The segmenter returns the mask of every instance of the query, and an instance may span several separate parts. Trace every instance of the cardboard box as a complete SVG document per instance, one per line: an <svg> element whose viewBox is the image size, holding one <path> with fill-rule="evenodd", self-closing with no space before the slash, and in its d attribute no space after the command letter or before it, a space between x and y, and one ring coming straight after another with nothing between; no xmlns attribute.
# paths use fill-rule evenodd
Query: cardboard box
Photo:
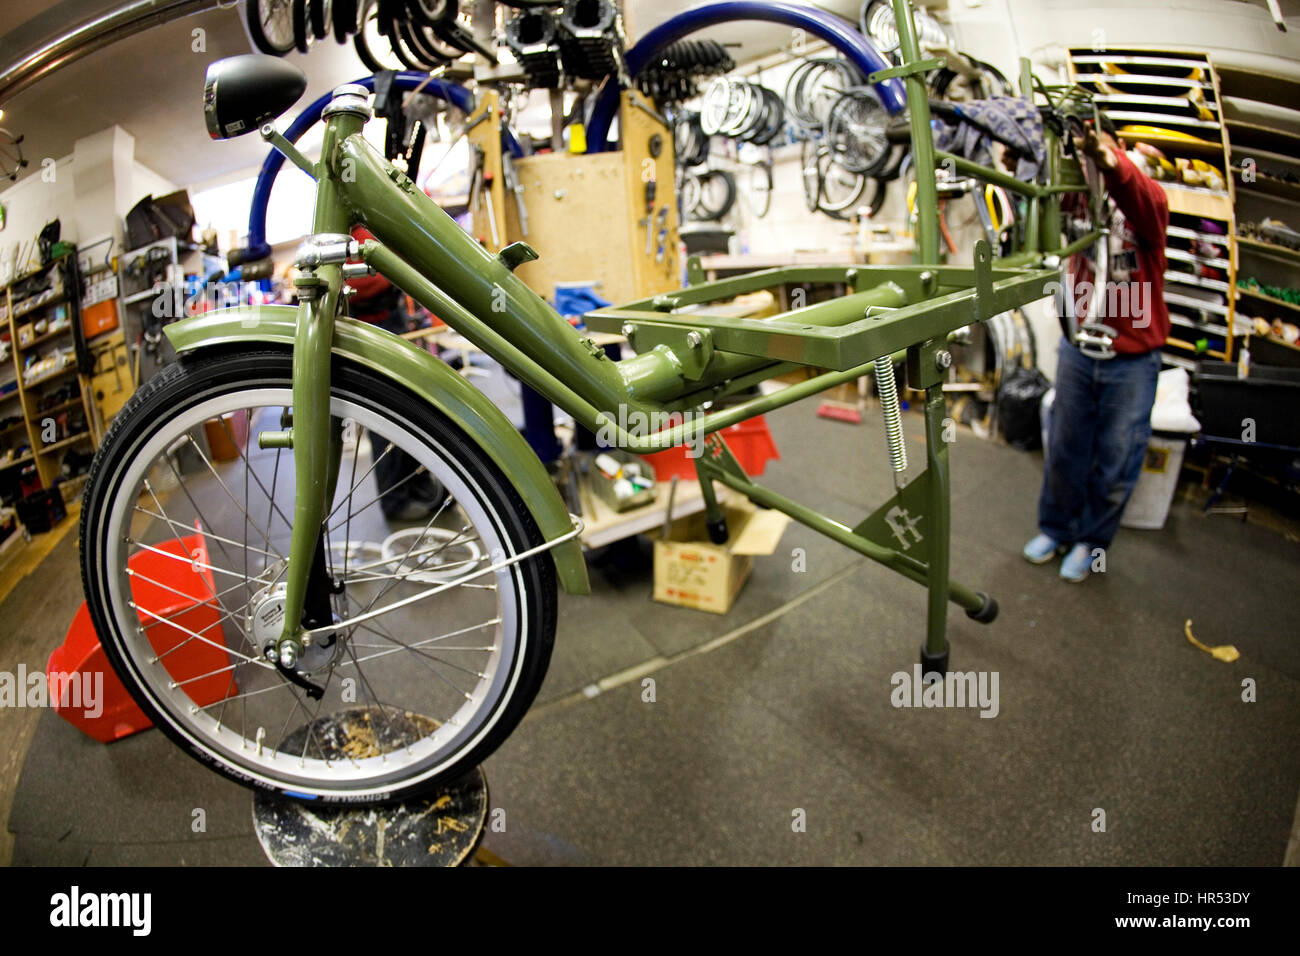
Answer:
<svg viewBox="0 0 1300 956"><path fill-rule="evenodd" d="M724 506L730 535L726 545L715 545L708 538L705 514L700 512L674 522L667 537L656 540L654 546L654 599L659 602L721 614L728 612L752 568L754 555L773 555L790 518L780 512L758 508L747 502L741 501Z"/></svg>

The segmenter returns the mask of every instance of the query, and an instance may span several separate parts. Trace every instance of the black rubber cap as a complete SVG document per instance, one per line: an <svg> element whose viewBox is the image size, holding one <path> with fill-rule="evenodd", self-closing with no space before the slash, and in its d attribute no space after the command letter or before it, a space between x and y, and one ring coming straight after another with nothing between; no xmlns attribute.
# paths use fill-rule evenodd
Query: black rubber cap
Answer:
<svg viewBox="0 0 1300 956"><path fill-rule="evenodd" d="M973 620L985 624L992 623L998 615L999 608L995 599L986 593L979 591L975 592L984 600L981 607L973 611L967 610L967 616Z"/></svg>
<svg viewBox="0 0 1300 956"><path fill-rule="evenodd" d="M922 668L922 678L927 681L935 679L933 675L937 675L937 679L942 680L948 669L949 649L947 648L941 653L934 655L928 653L926 647L922 645L920 653L920 661Z"/></svg>
<svg viewBox="0 0 1300 956"><path fill-rule="evenodd" d="M729 539L729 532L725 517L714 521L707 521L707 526L709 537L712 543L719 545L725 544Z"/></svg>

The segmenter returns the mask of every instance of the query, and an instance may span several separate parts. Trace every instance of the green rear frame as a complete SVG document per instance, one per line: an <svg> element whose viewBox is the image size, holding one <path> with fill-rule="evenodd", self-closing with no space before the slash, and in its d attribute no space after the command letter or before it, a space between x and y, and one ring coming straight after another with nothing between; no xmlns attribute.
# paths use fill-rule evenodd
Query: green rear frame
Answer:
<svg viewBox="0 0 1300 956"><path fill-rule="evenodd" d="M511 272L509 254L492 255L363 139L363 117L343 110L327 117L320 161L311 170L317 181L313 233L341 234L362 223L377 237L361 246L361 259L585 427L613 435L617 446L640 454L703 438L706 451L694 459L710 518L721 518L713 481L789 516L928 588L925 660L947 660L946 615L949 600L977 619L990 619L988 596L949 579L949 473L943 354L950 333L1046 296L1060 277L1056 262L1074 247L1061 249L1057 205L1060 192L1082 189L1063 167L1054 137L1049 137L1049 186L1036 186L934 151L920 55L907 0L895 0L905 64L890 71L907 85L916 169L950 160L960 172L1004 185L1029 198L1033 228L1022 254L996 261L985 241L977 243L972 267L940 264L934 177L918 176L917 262L910 266L855 266L776 269L705 283L696 261L688 264L689 289L588 314L590 328L627 333L637 355L615 362ZM464 379L420 348L340 315L341 267L326 265L299 276L300 305L224 310L170 325L165 332L179 353L208 347L268 343L293 346L292 433L260 437L294 447L296 498L288 567L285 624L280 643L302 645L300 621L308 574L338 470L337 424L329 416L331 354L356 361L397 382L444 412L481 446L515 485L548 542L572 531L572 520L544 467L503 414ZM871 514L851 526L753 483L730 453L718 430L870 373L877 356L906 356L908 386L925 392L926 468ZM812 283L842 283L845 296L764 319L714 318L684 310L754 290ZM619 425L642 415L691 412L801 365L823 371L805 381L651 434L630 434ZM587 593L588 583L581 546L571 538L550 550L560 581L571 593ZM1032 89L1026 67L1021 89Z"/></svg>

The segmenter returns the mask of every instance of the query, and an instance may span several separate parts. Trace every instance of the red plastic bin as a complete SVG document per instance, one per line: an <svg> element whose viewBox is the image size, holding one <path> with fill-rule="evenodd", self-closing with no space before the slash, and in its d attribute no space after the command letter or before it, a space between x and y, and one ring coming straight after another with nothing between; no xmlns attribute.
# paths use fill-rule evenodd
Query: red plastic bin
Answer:
<svg viewBox="0 0 1300 956"><path fill-rule="evenodd" d="M200 707L237 693L233 671L227 670L233 662L223 645L221 617L204 536L196 534L156 546L160 552L142 551L130 558L132 594L153 649L162 657L164 668L178 682L209 675L183 685L187 694ZM91 621L87 605L83 602L73 619L64 643L53 651L47 663L47 685L51 690L51 706L66 720L95 739L107 744L153 725L135 702L110 666ZM67 688L67 694L56 694L55 688ZM214 644L192 636L198 634Z"/></svg>
<svg viewBox="0 0 1300 956"><path fill-rule="evenodd" d="M762 475L769 460L780 460L780 455L763 416L759 415L722 429L718 433L723 439L747 474L752 477ZM666 481L675 476L681 479L695 479L696 474L693 460L687 456L688 447L684 445L641 457L655 469L656 481Z"/></svg>

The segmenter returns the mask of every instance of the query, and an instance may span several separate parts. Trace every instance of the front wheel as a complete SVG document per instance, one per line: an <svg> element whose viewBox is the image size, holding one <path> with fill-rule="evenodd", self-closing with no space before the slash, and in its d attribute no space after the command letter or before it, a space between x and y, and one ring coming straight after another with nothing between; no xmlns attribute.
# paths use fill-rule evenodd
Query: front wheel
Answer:
<svg viewBox="0 0 1300 956"><path fill-rule="evenodd" d="M464 774L494 750L520 721L545 675L555 634L554 565L545 553L474 576L544 542L510 482L465 434L435 409L373 371L335 359L330 407L341 449L336 486L318 553L333 618L333 633L315 639L291 670L268 661L263 649L280 631L294 492L293 450L257 448L258 432L280 430L291 415L291 356L283 350L184 358L147 382L118 415L92 467L81 518L82 575L89 610L111 664L141 707L165 733L203 764L246 785L322 801L377 802L406 798Z"/></svg>

